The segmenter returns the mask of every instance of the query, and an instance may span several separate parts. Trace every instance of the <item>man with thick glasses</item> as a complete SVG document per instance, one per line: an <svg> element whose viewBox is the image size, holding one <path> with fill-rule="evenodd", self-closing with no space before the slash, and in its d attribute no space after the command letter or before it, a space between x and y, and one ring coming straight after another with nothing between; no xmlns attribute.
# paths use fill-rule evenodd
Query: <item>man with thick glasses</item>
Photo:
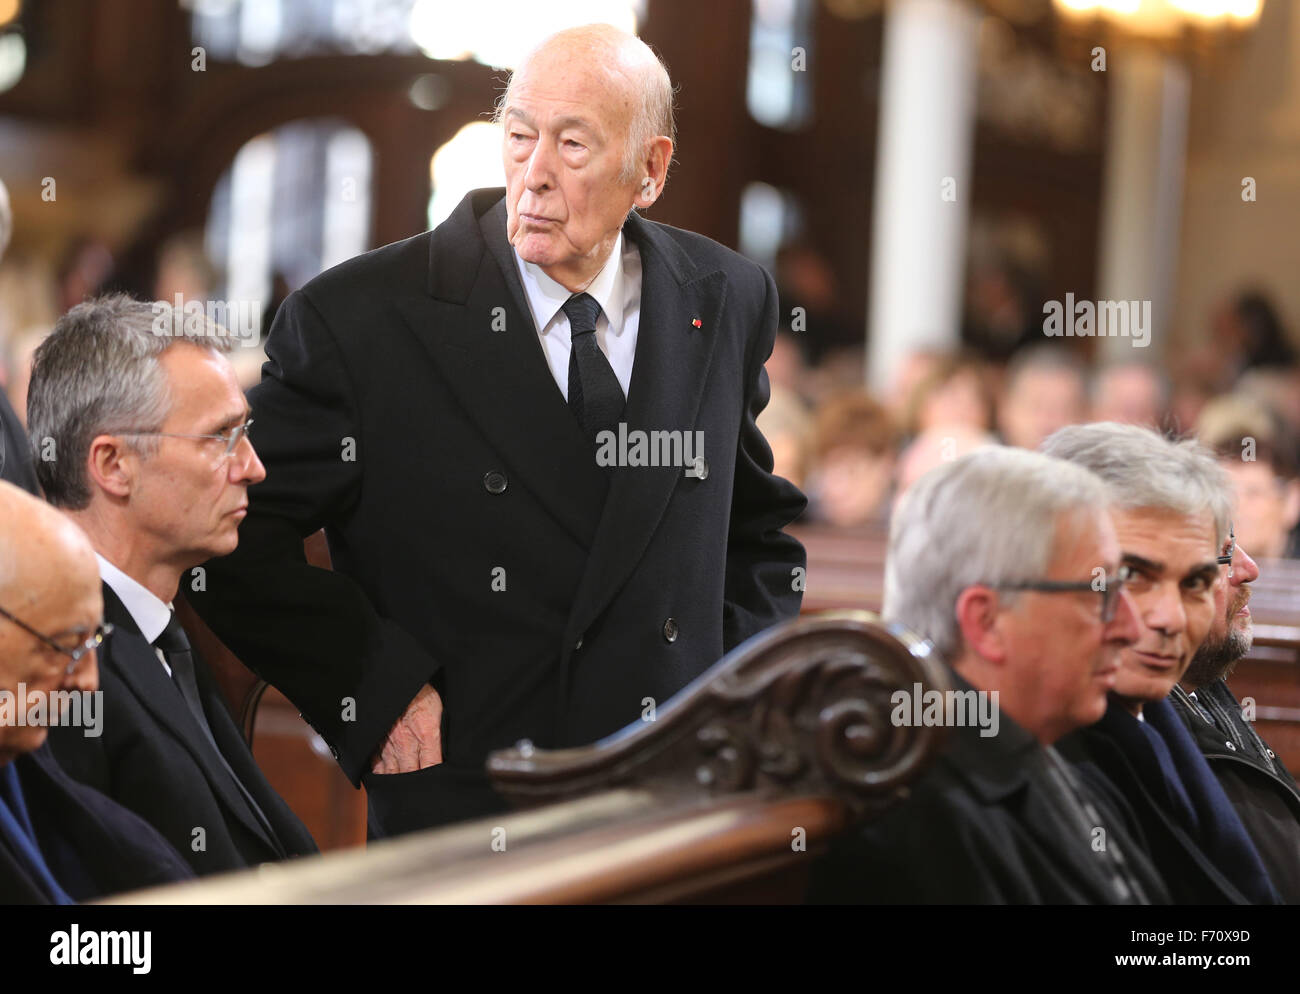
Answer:
<svg viewBox="0 0 1300 994"><path fill-rule="evenodd" d="M1023 450L988 446L929 472L908 492L893 518L886 564L884 615L927 638L950 667L950 677L957 690L994 694L1001 713L997 735L983 736L975 726L953 727L941 757L913 788L910 799L839 843L815 869L810 900L891 903L1161 903L1169 897L1136 838L1122 829L1130 814L1116 811L1079 781L1052 746L1061 737L1100 718L1118 673L1120 652L1137 638L1137 628L1101 483L1081 468Z"/></svg>
<svg viewBox="0 0 1300 994"><path fill-rule="evenodd" d="M8 718L0 721L0 903L71 903L191 877L191 870L171 846L144 821L103 794L72 779L58 764L46 743L48 725L17 720L11 711L0 710ZM94 693L98 683L96 652L108 627L102 624L100 584L93 551L83 534L51 507L6 482L0 482L0 691L6 701L50 699L57 693ZM72 733L84 737L85 728L71 728Z"/></svg>
<svg viewBox="0 0 1300 994"><path fill-rule="evenodd" d="M1044 442L1043 452L1090 470L1105 482L1124 564L1132 573L1125 587L1132 595L1141 634L1124 652L1110 703L1102 720L1062 742L1062 750L1097 789L1115 791L1131 804L1158 867L1179 903L1276 903L1279 898L1254 843L1168 698L1212 626L1223 545L1230 531L1226 480L1211 452L1193 441L1170 442L1149 429L1110 422L1062 428Z"/></svg>
<svg viewBox="0 0 1300 994"><path fill-rule="evenodd" d="M48 499L85 532L97 553L106 617L116 628L100 651L105 734L92 740L54 728L50 744L69 773L117 799L156 826L201 876L316 851L308 831L266 781L227 710L213 677L191 646L170 604L194 566L234 550L247 505L247 488L266 476L249 438L248 407L226 354L233 342L222 328L206 323L200 328L168 305L139 302L118 294L78 305L64 315L35 355L29 391L29 428L40 452L51 451L56 458L39 460L37 470Z"/></svg>
<svg viewBox="0 0 1300 994"><path fill-rule="evenodd" d="M1231 532L1219 559L1221 577L1215 588L1215 609L1213 626L1169 700L1188 727L1216 777L1241 818L1284 901L1300 904L1300 793L1294 777L1254 727L1254 714L1248 718L1226 680L1239 660L1250 651L1253 637L1249 584L1259 577L1259 567Z"/></svg>

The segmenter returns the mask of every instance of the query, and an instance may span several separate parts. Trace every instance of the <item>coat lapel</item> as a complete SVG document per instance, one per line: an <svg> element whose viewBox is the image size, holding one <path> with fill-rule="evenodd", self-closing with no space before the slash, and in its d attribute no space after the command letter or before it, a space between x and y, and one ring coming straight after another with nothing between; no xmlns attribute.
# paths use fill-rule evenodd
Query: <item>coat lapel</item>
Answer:
<svg viewBox="0 0 1300 994"><path fill-rule="evenodd" d="M641 307L635 358L624 417L630 439L634 432L670 431L693 432L723 312L727 283L722 271L699 272L690 256L662 229L632 213L622 229L640 250L642 266ZM613 470L610 489L566 629L565 659L576 639L617 593L645 551L674 490L686 474L683 466L619 466ZM703 438L705 459L710 455L710 437Z"/></svg>
<svg viewBox="0 0 1300 994"><path fill-rule="evenodd" d="M481 430L515 479L584 547L591 547L608 482L548 368L505 235L505 206L501 190L484 190L469 195L431 238L428 293L403 298L394 302L443 375L443 379L476 427Z"/></svg>
<svg viewBox="0 0 1300 994"><path fill-rule="evenodd" d="M225 808L236 816L255 835L273 845L243 799L192 715L179 691L140 632L133 618L108 584L103 583L104 617L116 627L100 657L102 665L112 668L161 728L184 746L201 769L214 794ZM196 666L203 664L196 659Z"/></svg>
<svg viewBox="0 0 1300 994"><path fill-rule="evenodd" d="M564 660L574 641L616 594L643 554L685 467L618 466L611 472L597 465L595 451L575 420L546 363L505 232L506 212L502 190L471 192L431 238L428 293L397 299L396 306L434 361L456 399L530 493L589 553L566 629ZM694 431L724 306L727 279L721 271L700 272L689 255L662 229L632 213L623 231L639 247L642 265L641 309L635 358L624 417L628 431ZM704 436L706 459L711 440Z"/></svg>

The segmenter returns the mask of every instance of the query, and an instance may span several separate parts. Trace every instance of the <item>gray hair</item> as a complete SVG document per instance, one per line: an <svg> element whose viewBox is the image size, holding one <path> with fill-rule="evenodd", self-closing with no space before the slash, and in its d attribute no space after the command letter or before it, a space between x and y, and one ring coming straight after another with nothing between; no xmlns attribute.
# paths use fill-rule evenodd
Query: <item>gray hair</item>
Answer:
<svg viewBox="0 0 1300 994"><path fill-rule="evenodd" d="M1211 450L1193 439L1169 440L1149 428L1108 422L1100 422L1061 428L1045 440L1039 449L1045 454L1080 465L1099 476L1108 487L1113 507L1132 510L1159 510L1192 516L1210 511L1218 545L1227 539L1231 512L1230 481Z"/></svg>
<svg viewBox="0 0 1300 994"><path fill-rule="evenodd" d="M91 441L100 434L159 431L169 412L171 404L166 377L157 360L169 348L183 341L218 352L229 352L235 343L226 329L190 308L178 310L164 301L148 302L135 300L124 294L112 294L78 304L61 317L34 355L28 395L28 430L34 445L37 476L51 504L71 510L85 509L92 495L85 464ZM156 453L157 438L142 437L131 442L145 457Z"/></svg>
<svg viewBox="0 0 1300 994"><path fill-rule="evenodd" d="M640 100L638 110L630 123L619 180L623 183L629 183L636 177L642 155L652 139L661 135L670 138L675 148L677 141L674 105L674 89L667 68L654 50L640 39L607 25L590 25L553 34L530 51L512 73L505 89L494 108L493 123L502 125L505 109L509 106L515 82L535 56L562 36L582 34L588 38L590 47L612 49L620 43L632 43L644 50L647 63L638 92Z"/></svg>
<svg viewBox="0 0 1300 994"><path fill-rule="evenodd" d="M1108 503L1104 484L1085 469L1034 452L1001 446L986 446L930 471L908 490L892 519L886 564L883 616L906 626L931 642L951 663L961 655L962 637L955 613L957 599L964 589L980 584L991 586L1041 579L1052 564L1061 515L1086 509L1103 511ZM1002 595L1011 603L1015 595Z"/></svg>
<svg viewBox="0 0 1300 994"><path fill-rule="evenodd" d="M11 238L13 227L13 219L11 206L7 189L4 183L0 179L0 257L2 259Z"/></svg>

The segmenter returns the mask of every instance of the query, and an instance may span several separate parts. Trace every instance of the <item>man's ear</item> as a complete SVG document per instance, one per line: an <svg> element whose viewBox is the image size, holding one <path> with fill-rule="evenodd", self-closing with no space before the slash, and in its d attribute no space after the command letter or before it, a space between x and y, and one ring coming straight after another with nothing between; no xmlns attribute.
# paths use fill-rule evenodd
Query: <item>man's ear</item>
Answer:
<svg viewBox="0 0 1300 994"><path fill-rule="evenodd" d="M644 160L641 164L642 168L634 200L634 206L644 209L652 205L662 192L671 160L673 149L673 142L665 136L657 136L650 141Z"/></svg>
<svg viewBox="0 0 1300 994"><path fill-rule="evenodd" d="M1007 650L1003 633L999 624L1000 610L997 592L986 586L976 585L964 589L959 595L955 607L957 621L965 644L978 656L991 662L1000 663L1006 658Z"/></svg>
<svg viewBox="0 0 1300 994"><path fill-rule="evenodd" d="M135 453L127 448L120 436L99 435L92 440L87 458L87 476L92 488L101 490L112 496L124 499L130 496L135 480L138 461Z"/></svg>

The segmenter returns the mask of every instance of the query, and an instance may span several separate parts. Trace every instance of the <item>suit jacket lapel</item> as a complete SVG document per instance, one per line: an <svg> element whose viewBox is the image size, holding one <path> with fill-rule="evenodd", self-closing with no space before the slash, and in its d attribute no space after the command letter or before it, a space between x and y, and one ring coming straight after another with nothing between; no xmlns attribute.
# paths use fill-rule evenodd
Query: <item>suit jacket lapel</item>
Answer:
<svg viewBox="0 0 1300 994"><path fill-rule="evenodd" d="M591 545L608 482L547 365L505 235L505 205L500 189L471 193L431 238L428 294L418 294L395 301L403 317L438 366L449 389L516 478L583 547Z"/></svg>
<svg viewBox="0 0 1300 994"><path fill-rule="evenodd" d="M701 273L680 246L663 231L633 213L624 225L624 234L637 244L642 262L641 307L634 364L624 416L629 439L633 432L676 431L685 434L694 430L723 310L727 287L725 275L719 271ZM644 552L676 486L686 473L683 466L619 466L613 470L610 489L572 610L565 639L566 650L616 594ZM704 438L706 459L710 439Z"/></svg>
<svg viewBox="0 0 1300 994"><path fill-rule="evenodd" d="M192 715L179 691L160 663L151 645L145 641L133 618L108 584L103 583L104 617L118 629L109 638L106 652L101 653L101 665L112 668L163 730L181 743L201 768L214 794L223 806L235 815L248 829L274 847L246 804Z"/></svg>

